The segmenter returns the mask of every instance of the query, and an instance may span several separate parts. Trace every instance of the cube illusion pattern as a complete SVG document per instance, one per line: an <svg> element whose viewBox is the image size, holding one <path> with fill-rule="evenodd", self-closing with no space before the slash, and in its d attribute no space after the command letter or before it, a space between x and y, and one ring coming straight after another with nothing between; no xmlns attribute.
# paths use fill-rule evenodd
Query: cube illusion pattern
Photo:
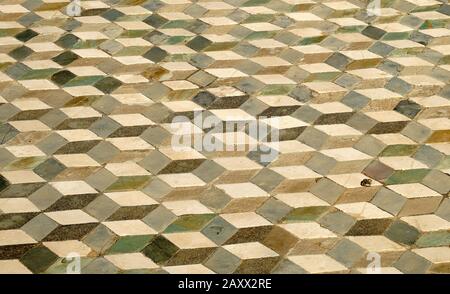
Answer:
<svg viewBox="0 0 450 294"><path fill-rule="evenodd" d="M186 0L81 0L81 16L71 17L65 13L70 0L1 0L0 11L0 273L65 273L70 252L81 256L81 273L365 273L371 251L380 254L383 273L450 273L450 87L450 6L441 0L405 0L381 1L380 15L369 15L365 1L263 0L196 1ZM239 151L208 152L192 149L181 152L172 149L170 121L179 114L191 118L192 134L206 132L193 126L193 111L204 111L226 123L232 117L251 121L263 117L280 117L279 142L257 142L278 150L278 156L270 163L261 162L258 152L250 148ZM220 141L245 130L214 134Z"/></svg>

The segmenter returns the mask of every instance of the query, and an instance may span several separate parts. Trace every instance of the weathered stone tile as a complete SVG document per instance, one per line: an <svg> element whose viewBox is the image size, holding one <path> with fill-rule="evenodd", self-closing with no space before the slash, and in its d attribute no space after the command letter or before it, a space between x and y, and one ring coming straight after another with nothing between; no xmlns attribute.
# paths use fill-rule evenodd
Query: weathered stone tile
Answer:
<svg viewBox="0 0 450 294"><path fill-rule="evenodd" d="M368 253L381 254L381 273L449 273L450 217L449 191L450 155L450 91L449 5L437 0L400 0L383 2L379 15L372 15L359 1L281 0L235 0L210 2L186 0L136 1L80 1L80 15L66 17L68 1L13 1L0 5L0 273L66 273L69 252L80 252L81 273L367 273Z"/></svg>

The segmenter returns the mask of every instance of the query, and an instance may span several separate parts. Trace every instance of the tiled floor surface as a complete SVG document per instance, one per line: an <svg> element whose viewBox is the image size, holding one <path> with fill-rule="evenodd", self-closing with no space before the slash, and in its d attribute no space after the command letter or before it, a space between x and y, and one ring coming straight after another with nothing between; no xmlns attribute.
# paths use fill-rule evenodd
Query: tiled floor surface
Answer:
<svg viewBox="0 0 450 294"><path fill-rule="evenodd" d="M379 15L367 16L367 2L355 0L341 1L299 0L230 0L217 2L182 0L113 0L81 1L81 17L69 17L65 8L69 0L0 0L0 272L66 273L69 253L80 254L82 273L351 273L366 272L366 267L379 255L383 273L450 272L450 119L450 6L435 0L383 0ZM280 117L281 123L274 129L279 135L279 142L265 142L248 135L244 150L174 150L170 143L174 133L170 123L177 114L192 118L195 110L223 121L252 121L264 117ZM261 160L261 151L252 149L255 141L278 151L278 157L269 163ZM243 128L213 135L220 141L249 131ZM198 126L187 133L207 133Z"/></svg>

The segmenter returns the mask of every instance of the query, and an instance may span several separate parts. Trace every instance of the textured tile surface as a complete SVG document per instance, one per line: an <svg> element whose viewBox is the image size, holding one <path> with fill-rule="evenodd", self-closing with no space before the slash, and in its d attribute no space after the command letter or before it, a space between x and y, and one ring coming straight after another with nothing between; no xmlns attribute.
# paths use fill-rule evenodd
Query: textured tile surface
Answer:
<svg viewBox="0 0 450 294"><path fill-rule="evenodd" d="M81 0L80 16L67 16L68 0L36 1L0 0L0 273L65 273L71 253L81 257L81 273L365 273L372 253L378 253L382 273L450 273L450 16L447 1L399 0L381 2L380 15L368 14L366 1L278 0L228 0L224 1L162 0ZM223 150L200 150L194 145L181 151L170 145L176 133L171 122L175 116L184 115L188 120L175 124L190 135L207 134L193 115L199 111L224 124L258 121L273 128L266 138L256 138L244 127L212 132L212 137L227 147ZM254 147L262 146L277 153L268 163ZM232 139L238 135L245 139L237 145ZM279 124L273 124L272 117L279 117Z"/></svg>

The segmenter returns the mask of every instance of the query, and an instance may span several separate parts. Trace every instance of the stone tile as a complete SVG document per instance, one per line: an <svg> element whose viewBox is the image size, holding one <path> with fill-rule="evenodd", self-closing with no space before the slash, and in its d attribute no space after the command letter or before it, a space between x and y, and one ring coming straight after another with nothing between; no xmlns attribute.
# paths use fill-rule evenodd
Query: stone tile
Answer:
<svg viewBox="0 0 450 294"><path fill-rule="evenodd" d="M382 273L448 273L450 161L450 113L448 4L433 0L401 0L383 3L380 15L367 15L364 5L354 1L324 1L308 0L199 2L187 0L138 1L81 1L81 17L64 17L65 1L11 1L1 6L0 62L0 272L23 273L66 273L65 255L70 251L81 252L82 273L366 273L367 253L377 251L382 257ZM254 124L269 131L255 133ZM175 140L186 148L178 149Z"/></svg>

